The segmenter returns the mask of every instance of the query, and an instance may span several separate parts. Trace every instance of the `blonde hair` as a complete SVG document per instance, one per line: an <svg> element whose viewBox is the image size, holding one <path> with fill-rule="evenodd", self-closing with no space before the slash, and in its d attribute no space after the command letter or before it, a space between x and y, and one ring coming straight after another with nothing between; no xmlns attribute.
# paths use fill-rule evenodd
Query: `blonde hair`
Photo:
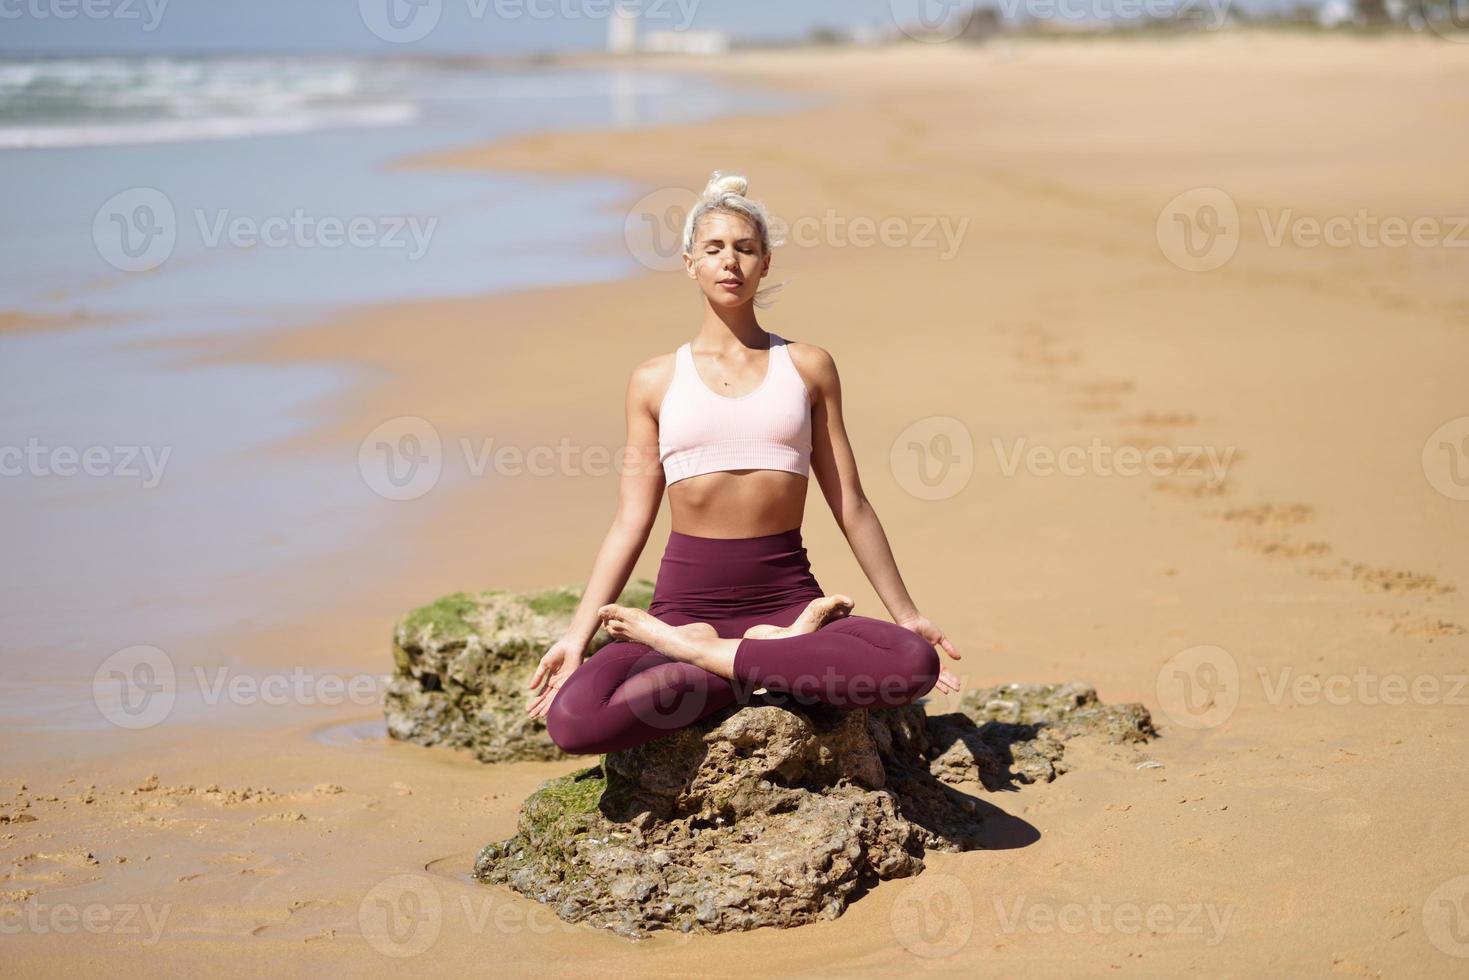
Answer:
<svg viewBox="0 0 1469 980"><path fill-rule="evenodd" d="M684 228L683 242L685 254L693 254L697 228L701 220L711 213L720 212L733 214L748 219L758 231L762 252L769 254L775 247L784 244L782 240L772 241L769 226L769 217L763 205L748 198L748 180L743 176L723 173L715 170L690 212ZM756 306L762 306L770 294L776 292L786 284L787 280L758 290L754 302Z"/></svg>

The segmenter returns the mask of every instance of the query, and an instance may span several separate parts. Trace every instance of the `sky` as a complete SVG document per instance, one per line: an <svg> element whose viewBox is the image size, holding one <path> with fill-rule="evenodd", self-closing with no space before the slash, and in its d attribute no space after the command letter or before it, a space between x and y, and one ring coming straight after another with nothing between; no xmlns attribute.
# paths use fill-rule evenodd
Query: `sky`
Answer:
<svg viewBox="0 0 1469 980"><path fill-rule="evenodd" d="M389 51L397 49L498 53L604 46L611 0L0 0L0 51L210 51L233 50L290 51L314 50ZM799 36L815 25L891 20L892 0L630 0L650 25L684 28L719 28L759 37ZM425 36L408 43L383 38L409 36L390 27L414 22L435 24ZM86 4L95 4L93 17L80 14ZM396 22L387 19L391 5L399 10ZM385 29L374 34L373 24Z"/></svg>
<svg viewBox="0 0 1469 980"><path fill-rule="evenodd" d="M0 53L297 52L304 51L478 53L498 54L599 47L605 44L611 0L0 0ZM962 0L624 0L642 11L645 24L659 27L727 30L740 37L774 39L803 37L812 27L893 23L893 10L915 13L925 6L933 12Z"/></svg>

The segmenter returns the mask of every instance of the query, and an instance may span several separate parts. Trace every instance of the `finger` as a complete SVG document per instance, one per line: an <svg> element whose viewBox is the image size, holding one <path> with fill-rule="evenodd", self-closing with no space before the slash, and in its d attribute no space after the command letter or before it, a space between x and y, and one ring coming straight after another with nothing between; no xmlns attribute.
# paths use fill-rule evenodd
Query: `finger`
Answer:
<svg viewBox="0 0 1469 980"><path fill-rule="evenodd" d="M543 660L542 662L538 664L528 685L527 686L533 689L537 687L545 671L545 664Z"/></svg>
<svg viewBox="0 0 1469 980"><path fill-rule="evenodd" d="M960 655L950 640L946 636L941 634L940 639L940 644L948 655L954 659L961 659Z"/></svg>

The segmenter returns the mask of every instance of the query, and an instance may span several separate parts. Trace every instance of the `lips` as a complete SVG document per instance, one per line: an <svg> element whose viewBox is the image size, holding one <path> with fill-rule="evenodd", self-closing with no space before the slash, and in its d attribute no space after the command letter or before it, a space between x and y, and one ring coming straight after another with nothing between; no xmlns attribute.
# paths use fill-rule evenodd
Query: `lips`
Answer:
<svg viewBox="0 0 1469 980"><path fill-rule="evenodd" d="M733 279L725 279L719 281L719 284L724 285L741 285L743 280Z"/></svg>

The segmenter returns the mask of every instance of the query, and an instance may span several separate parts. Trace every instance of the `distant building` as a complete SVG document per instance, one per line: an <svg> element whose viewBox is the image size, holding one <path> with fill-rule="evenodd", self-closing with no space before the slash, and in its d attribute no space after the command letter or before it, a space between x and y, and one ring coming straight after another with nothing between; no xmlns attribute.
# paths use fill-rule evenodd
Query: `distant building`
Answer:
<svg viewBox="0 0 1469 980"><path fill-rule="evenodd" d="M860 22L851 26L848 36L851 43L860 46L872 46L882 44L890 39L890 31L881 26L866 22Z"/></svg>
<svg viewBox="0 0 1469 980"><path fill-rule="evenodd" d="M1327 0L1317 8L1316 20L1319 25L1326 28L1333 28L1354 22L1355 16L1354 4L1349 0Z"/></svg>
<svg viewBox="0 0 1469 980"><path fill-rule="evenodd" d="M644 36L641 50L659 53L677 53L707 55L727 53L730 46L729 36L724 31L706 30L659 30L647 32Z"/></svg>
<svg viewBox="0 0 1469 980"><path fill-rule="evenodd" d="M629 54L637 51L638 41L638 14L633 8L617 3L609 20L608 35L608 51L614 54Z"/></svg>

